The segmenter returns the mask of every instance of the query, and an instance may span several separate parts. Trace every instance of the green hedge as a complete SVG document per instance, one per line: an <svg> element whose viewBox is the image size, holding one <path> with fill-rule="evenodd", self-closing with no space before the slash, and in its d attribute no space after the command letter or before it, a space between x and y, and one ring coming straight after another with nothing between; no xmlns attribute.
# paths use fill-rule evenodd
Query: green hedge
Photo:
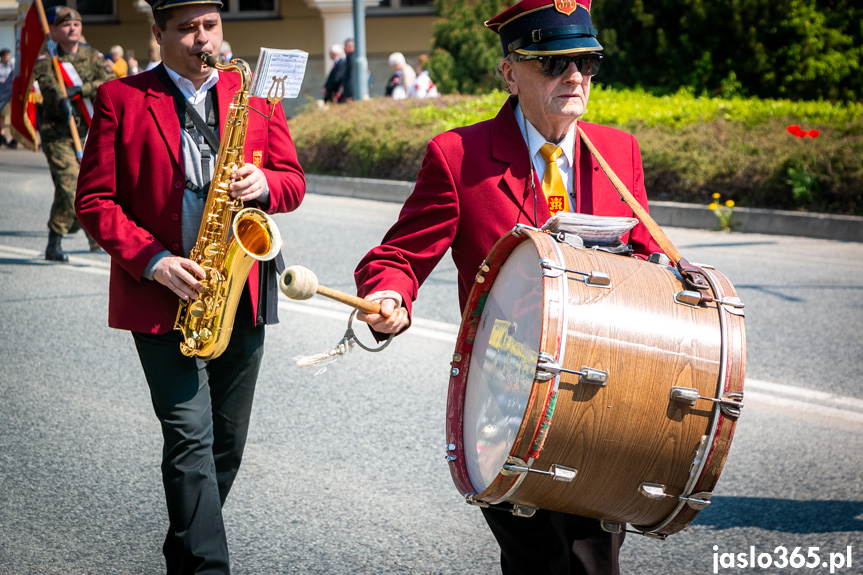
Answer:
<svg viewBox="0 0 863 575"><path fill-rule="evenodd" d="M637 90L612 90L595 84L584 120L617 127L636 135L641 145L647 190L651 199L709 204L713 193L720 193L723 201L731 198L738 206L801 210L863 216L863 103L842 104L753 99L722 99L695 97L684 91L660 98ZM310 173L414 181L429 140L440 132L494 117L507 96L497 92L482 96L448 96L434 100L403 100L378 99L319 109L310 107L289 121L303 167ZM816 130L819 136L796 137L787 128L797 125L807 133Z"/></svg>

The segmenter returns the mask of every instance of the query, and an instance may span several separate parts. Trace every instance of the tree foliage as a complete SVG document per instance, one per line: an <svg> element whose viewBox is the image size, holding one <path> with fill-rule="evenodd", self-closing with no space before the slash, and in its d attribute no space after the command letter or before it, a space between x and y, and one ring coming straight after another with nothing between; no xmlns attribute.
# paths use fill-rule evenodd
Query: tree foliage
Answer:
<svg viewBox="0 0 863 575"><path fill-rule="evenodd" d="M599 80L621 86L640 86L673 92L684 85L710 95L749 95L798 99L824 99L852 101L863 97L863 4L856 0L627 0L602 0L593 4L592 15L607 56Z"/></svg>
<svg viewBox="0 0 863 575"><path fill-rule="evenodd" d="M657 93L673 93L686 86L696 93L727 97L749 95L765 98L818 99L853 101L863 99L863 1L854 0L596 0L592 7L592 16L607 57L597 81L621 87L641 87ZM436 0L438 18L433 34L430 71L438 87L444 93L482 94L501 86L494 73L501 56L499 38L482 25L513 2L505 0Z"/></svg>
<svg viewBox="0 0 863 575"><path fill-rule="evenodd" d="M501 85L495 72L502 55L499 36L484 27L484 23L515 2L504 0L435 0L438 19L433 29L432 48L429 63L430 73L441 93L485 94Z"/></svg>

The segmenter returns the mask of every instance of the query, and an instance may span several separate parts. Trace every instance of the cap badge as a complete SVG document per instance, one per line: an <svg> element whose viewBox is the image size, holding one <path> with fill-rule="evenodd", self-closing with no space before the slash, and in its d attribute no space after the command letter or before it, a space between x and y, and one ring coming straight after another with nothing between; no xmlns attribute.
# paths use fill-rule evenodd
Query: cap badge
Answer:
<svg viewBox="0 0 863 575"><path fill-rule="evenodd" d="M554 0L555 9L559 12L569 16L576 10L577 4L576 0Z"/></svg>

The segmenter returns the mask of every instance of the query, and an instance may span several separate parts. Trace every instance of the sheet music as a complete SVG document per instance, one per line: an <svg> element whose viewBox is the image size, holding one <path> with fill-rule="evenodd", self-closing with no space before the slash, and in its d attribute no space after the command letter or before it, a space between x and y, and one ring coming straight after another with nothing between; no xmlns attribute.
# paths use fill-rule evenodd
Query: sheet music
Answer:
<svg viewBox="0 0 863 575"><path fill-rule="evenodd" d="M261 47L259 57L251 88L251 94L257 97L296 98L301 88L309 53L299 50L283 50L271 49Z"/></svg>

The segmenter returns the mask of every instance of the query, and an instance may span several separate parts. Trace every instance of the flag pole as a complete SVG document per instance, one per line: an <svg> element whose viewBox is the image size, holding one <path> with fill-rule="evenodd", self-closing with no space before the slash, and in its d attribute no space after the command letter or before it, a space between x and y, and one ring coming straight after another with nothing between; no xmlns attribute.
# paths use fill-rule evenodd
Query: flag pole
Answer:
<svg viewBox="0 0 863 575"><path fill-rule="evenodd" d="M50 35L50 30L41 0L35 0L37 10L46 40L46 47L52 59L53 68L64 99L68 97L64 80L61 72L56 45ZM72 137L76 153L76 157L80 164L83 154L82 145L75 120L74 115L69 115L69 127Z"/></svg>

